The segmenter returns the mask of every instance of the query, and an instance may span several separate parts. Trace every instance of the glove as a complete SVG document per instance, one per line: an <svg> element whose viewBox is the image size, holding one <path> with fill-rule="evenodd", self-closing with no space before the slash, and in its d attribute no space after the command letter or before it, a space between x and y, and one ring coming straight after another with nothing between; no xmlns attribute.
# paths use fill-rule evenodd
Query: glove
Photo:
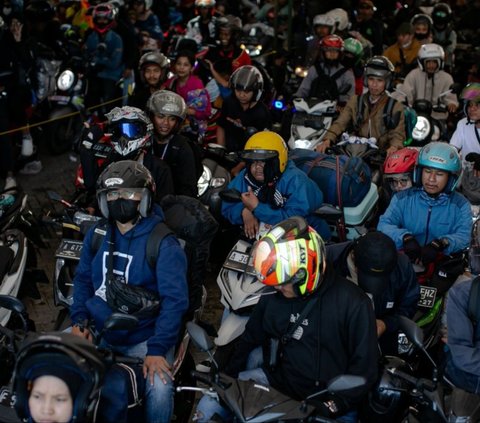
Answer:
<svg viewBox="0 0 480 423"><path fill-rule="evenodd" d="M440 239L436 239L431 242L426 246L422 247L421 252L421 259L423 264L426 265L435 261L439 253L444 250L446 246L444 242Z"/></svg>
<svg viewBox="0 0 480 423"><path fill-rule="evenodd" d="M403 247L404 253L408 256L411 261L415 261L417 259L421 258L422 252L422 250L417 240L410 234L408 234L403 237Z"/></svg>
<svg viewBox="0 0 480 423"><path fill-rule="evenodd" d="M87 149L91 149L94 143L95 144L103 137L104 133L103 129L97 124L91 126L83 128L81 138L82 142L81 143L81 147Z"/></svg>
<svg viewBox="0 0 480 423"><path fill-rule="evenodd" d="M476 153L470 153L466 155L465 160L473 163L473 166L474 170L480 171L480 154Z"/></svg>

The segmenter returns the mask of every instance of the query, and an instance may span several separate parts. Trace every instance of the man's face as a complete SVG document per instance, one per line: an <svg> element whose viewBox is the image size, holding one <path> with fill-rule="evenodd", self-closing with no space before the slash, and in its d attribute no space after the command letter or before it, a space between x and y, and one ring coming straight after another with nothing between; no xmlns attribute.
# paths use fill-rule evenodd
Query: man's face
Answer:
<svg viewBox="0 0 480 423"><path fill-rule="evenodd" d="M162 74L162 70L159 66L155 64L151 64L144 67L144 78L148 85L153 86L158 86L158 85L161 81Z"/></svg>
<svg viewBox="0 0 480 423"><path fill-rule="evenodd" d="M422 184L425 191L430 195L435 195L441 193L445 188L448 182L449 176L448 172L436 169L425 167L422 171Z"/></svg>
<svg viewBox="0 0 480 423"><path fill-rule="evenodd" d="M358 16L361 20L365 20L369 19L373 17L374 11L373 7L366 3L360 3L360 4L358 8Z"/></svg>
<svg viewBox="0 0 480 423"><path fill-rule="evenodd" d="M253 91L249 90L247 91L239 89L235 89L235 95L238 100L241 104L249 104L251 101L252 103L253 95Z"/></svg>
<svg viewBox="0 0 480 423"><path fill-rule="evenodd" d="M407 33L405 34L398 34L397 37L397 43L402 47L408 47L411 43L413 39L413 34Z"/></svg>
<svg viewBox="0 0 480 423"><path fill-rule="evenodd" d="M159 114L154 116L153 119L154 126L156 131L159 135L164 137L169 135L174 129L177 123L177 118L173 116L168 116Z"/></svg>
<svg viewBox="0 0 480 423"><path fill-rule="evenodd" d="M369 76L367 80L368 89L371 95L374 96L378 96L382 94L385 90L386 83L385 80L379 77L371 76Z"/></svg>
<svg viewBox="0 0 480 423"><path fill-rule="evenodd" d="M467 107L467 112L469 119L476 122L476 121L480 121L480 103L475 102L473 101L469 101Z"/></svg>
<svg viewBox="0 0 480 423"><path fill-rule="evenodd" d="M316 34L318 38L322 38L328 35L330 35L332 29L330 26L322 25L316 25L314 28L315 34Z"/></svg>
<svg viewBox="0 0 480 423"><path fill-rule="evenodd" d="M264 182L264 172L265 162L263 161L255 161L251 164L250 169L250 171L254 178L259 182Z"/></svg>
<svg viewBox="0 0 480 423"><path fill-rule="evenodd" d="M231 37L231 33L229 29L224 28L220 28L218 36L222 46L228 46L230 42Z"/></svg>
<svg viewBox="0 0 480 423"><path fill-rule="evenodd" d="M322 49L326 59L332 61L338 60L340 53L341 52L337 49L331 48L324 48Z"/></svg>
<svg viewBox="0 0 480 423"><path fill-rule="evenodd" d="M435 60L426 60L425 63L425 68L427 73L431 74L435 73L438 68L438 62Z"/></svg>

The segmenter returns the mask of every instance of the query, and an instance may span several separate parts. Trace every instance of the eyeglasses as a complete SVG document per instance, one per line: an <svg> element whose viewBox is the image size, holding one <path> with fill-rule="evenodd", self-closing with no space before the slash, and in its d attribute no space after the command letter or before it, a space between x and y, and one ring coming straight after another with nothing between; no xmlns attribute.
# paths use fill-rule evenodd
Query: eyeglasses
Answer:
<svg viewBox="0 0 480 423"><path fill-rule="evenodd" d="M393 177L392 178L388 178L389 184L392 189L402 188L406 188L410 183L411 185L411 179L408 177L401 177L397 178Z"/></svg>
<svg viewBox="0 0 480 423"><path fill-rule="evenodd" d="M112 134L113 138L116 139L124 137L130 140L140 138L146 135L146 125L142 122L117 122L119 123L114 123L110 125L109 130Z"/></svg>
<svg viewBox="0 0 480 423"><path fill-rule="evenodd" d="M140 194L140 193L136 191L126 190L121 189L123 190L113 190L107 191L106 196L107 201L114 201L119 199L120 198L127 200L134 200L138 197L135 195Z"/></svg>

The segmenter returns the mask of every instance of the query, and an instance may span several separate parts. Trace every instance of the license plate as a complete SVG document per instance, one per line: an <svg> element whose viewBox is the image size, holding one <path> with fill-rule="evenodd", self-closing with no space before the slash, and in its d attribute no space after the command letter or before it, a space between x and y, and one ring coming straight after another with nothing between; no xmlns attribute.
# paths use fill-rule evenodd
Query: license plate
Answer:
<svg viewBox="0 0 480 423"><path fill-rule="evenodd" d="M247 254L236 251L233 251L230 255L228 259L229 260L236 263L246 265L248 262L248 258L249 256Z"/></svg>
<svg viewBox="0 0 480 423"><path fill-rule="evenodd" d="M427 308L431 308L434 306L436 297L437 289L437 288L426 286L421 286L420 289L420 298L417 304L418 306Z"/></svg>
<svg viewBox="0 0 480 423"><path fill-rule="evenodd" d="M56 252L55 256L58 258L78 259L79 261L83 245L83 241L66 239L62 239L61 243Z"/></svg>
<svg viewBox="0 0 480 423"><path fill-rule="evenodd" d="M228 269L246 273L250 275L255 275L255 272L253 268L253 259L251 256L249 262L249 255L245 253L238 251L233 251L225 261L223 266Z"/></svg>

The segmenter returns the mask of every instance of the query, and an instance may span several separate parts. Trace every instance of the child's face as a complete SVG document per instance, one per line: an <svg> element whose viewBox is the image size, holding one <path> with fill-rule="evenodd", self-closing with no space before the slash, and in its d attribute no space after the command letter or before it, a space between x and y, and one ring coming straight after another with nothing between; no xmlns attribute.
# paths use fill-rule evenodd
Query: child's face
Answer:
<svg viewBox="0 0 480 423"><path fill-rule="evenodd" d="M185 77L191 74L192 66L187 58L181 56L180 58L179 56L175 62L175 73L180 77Z"/></svg>
<svg viewBox="0 0 480 423"><path fill-rule="evenodd" d="M247 91L236 89L235 90L235 95L238 100L241 104L247 104L251 102L253 97L253 91Z"/></svg>
<svg viewBox="0 0 480 423"><path fill-rule="evenodd" d="M71 420L73 410L73 401L68 387L64 381L55 376L42 376L35 379L28 402L31 418L38 423L65 423Z"/></svg>
<svg viewBox="0 0 480 423"><path fill-rule="evenodd" d="M471 120L476 122L480 120L480 103L477 103L473 101L469 101L467 106L467 110L468 116Z"/></svg>

